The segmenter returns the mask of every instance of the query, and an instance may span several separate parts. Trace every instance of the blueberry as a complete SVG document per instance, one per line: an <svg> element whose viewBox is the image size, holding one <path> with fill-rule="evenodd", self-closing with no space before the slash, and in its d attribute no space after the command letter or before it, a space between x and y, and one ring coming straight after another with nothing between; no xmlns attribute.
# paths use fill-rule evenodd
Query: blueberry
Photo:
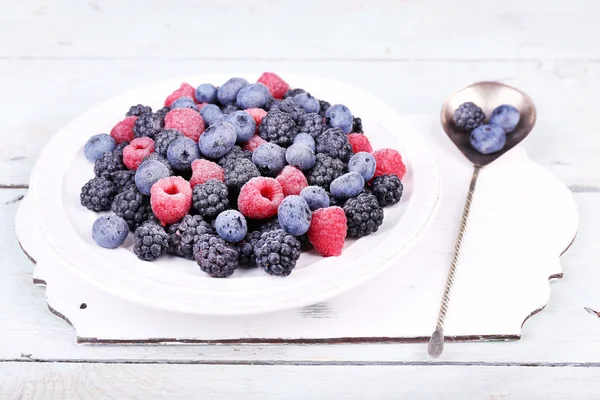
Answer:
<svg viewBox="0 0 600 400"><path fill-rule="evenodd" d="M376 160L370 153L366 152L359 152L350 158L348 165L348 170L351 172L358 172L364 179L366 181L370 180L373 176L375 172L376 166Z"/></svg>
<svg viewBox="0 0 600 400"><path fill-rule="evenodd" d="M308 93L304 92L306 93L301 93L294 96L293 98L297 104L301 106L307 113L318 113L320 110L320 105L319 101Z"/></svg>
<svg viewBox="0 0 600 400"><path fill-rule="evenodd" d="M241 110L227 115L224 117L223 121L231 123L236 129L237 139L237 143L244 143L248 141L255 133L256 129L256 123L253 117L245 111Z"/></svg>
<svg viewBox="0 0 600 400"><path fill-rule="evenodd" d="M220 213L215 220L215 228L219 236L228 242L235 243L240 241L247 235L247 223L245 218L239 211L233 210L227 210Z"/></svg>
<svg viewBox="0 0 600 400"><path fill-rule="evenodd" d="M106 134L98 134L91 137L87 142L84 148L84 155L89 161L94 162L100 158L106 152L112 152L116 146L116 142L110 135Z"/></svg>
<svg viewBox="0 0 600 400"><path fill-rule="evenodd" d="M252 154L252 162L255 164L262 175L271 176L275 176L286 166L286 153L285 149L273 143L264 143L254 150Z"/></svg>
<svg viewBox="0 0 600 400"><path fill-rule="evenodd" d="M300 196L308 203L309 207L313 211L320 208L326 208L330 206L330 199L328 195L326 190L319 186L309 186L301 189Z"/></svg>
<svg viewBox="0 0 600 400"><path fill-rule="evenodd" d="M230 79L219 88L217 92L217 97L219 101L222 105L226 105L234 103L236 100L238 92L244 87L248 85L248 81L242 78L236 77Z"/></svg>
<svg viewBox="0 0 600 400"><path fill-rule="evenodd" d="M281 203L278 209L278 221L282 228L288 233L294 236L300 236L307 232L310 226L312 216L312 212L307 202L303 197L296 195L292 195L285 198Z"/></svg>
<svg viewBox="0 0 600 400"><path fill-rule="evenodd" d="M187 171L191 170L191 163L195 160L200 158L200 151L197 143L193 140L185 136L176 139L167 147L167 160L174 170L181 171Z"/></svg>
<svg viewBox="0 0 600 400"><path fill-rule="evenodd" d="M506 134L501 126L489 124L485 124L479 126L472 131L470 137L471 145L478 151L483 154L491 154L500 151L505 146L506 140Z"/></svg>
<svg viewBox="0 0 600 400"><path fill-rule="evenodd" d="M336 104L328 108L325 114L328 123L331 127L338 128L342 129L343 132L347 134L351 133L353 125L353 117L349 109L345 106L340 104Z"/></svg>
<svg viewBox="0 0 600 400"><path fill-rule="evenodd" d="M296 144L302 144L310 148L314 153L315 149L315 142L314 138L310 134L301 132L294 137L293 143Z"/></svg>
<svg viewBox="0 0 600 400"><path fill-rule="evenodd" d="M298 167L301 170L305 170L309 169L313 167L316 161L316 159L314 151L308 147L302 144L294 144L286 150L286 160L288 164Z"/></svg>
<svg viewBox="0 0 600 400"><path fill-rule="evenodd" d="M194 101L191 97L181 97L173 102L171 106L171 109L187 108L190 108L196 111L198 111L198 109Z"/></svg>
<svg viewBox="0 0 600 400"><path fill-rule="evenodd" d="M92 236L95 242L100 246L104 248L113 249L120 246L124 242L127 237L129 230L127 222L121 217L114 215L107 216L101 216L93 223L92 230Z"/></svg>
<svg viewBox="0 0 600 400"><path fill-rule="evenodd" d="M231 150L235 144L237 137L236 129L233 125L227 122L220 122L210 126L200 137L198 145L202 154L208 158L216 159L221 157Z"/></svg>
<svg viewBox="0 0 600 400"><path fill-rule="evenodd" d="M159 180L170 176L170 172L167 166L158 160L148 160L141 163L141 164L136 171L134 178L135 184L140 192L145 195L150 195L150 190L153 184Z"/></svg>
<svg viewBox="0 0 600 400"><path fill-rule="evenodd" d="M519 122L520 118L520 114L518 110L513 106L504 104L494 109L490 117L489 123L500 126L504 131L506 133L510 133L515 129Z"/></svg>
<svg viewBox="0 0 600 400"><path fill-rule="evenodd" d="M205 103L216 103L217 99L217 88L213 85L209 83L205 83L198 86L195 91L195 96L198 102Z"/></svg>
<svg viewBox="0 0 600 400"><path fill-rule="evenodd" d="M208 104L201 108L200 113L205 123L209 126L214 124L220 122L223 117L222 111L217 105L213 104Z"/></svg>
<svg viewBox="0 0 600 400"><path fill-rule="evenodd" d="M365 181L361 175L357 172L349 172L337 178L331 183L330 187L330 191L333 197L338 198L344 199L353 197L359 194L364 188Z"/></svg>
<svg viewBox="0 0 600 400"><path fill-rule="evenodd" d="M271 94L265 85L261 83L254 83L246 86L241 89L237 94L236 100L239 107L244 109L253 108L263 108L272 98Z"/></svg>

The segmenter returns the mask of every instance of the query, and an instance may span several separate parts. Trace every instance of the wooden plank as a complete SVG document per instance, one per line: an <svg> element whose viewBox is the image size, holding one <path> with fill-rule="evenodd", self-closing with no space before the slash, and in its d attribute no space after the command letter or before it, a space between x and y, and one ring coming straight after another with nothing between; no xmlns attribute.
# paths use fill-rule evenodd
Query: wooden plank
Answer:
<svg viewBox="0 0 600 400"><path fill-rule="evenodd" d="M4 4L0 20L4 39L0 48L0 58L51 58L154 59L163 58L202 59L343 59L411 60L462 59L596 59L600 58L599 9L595 0L577 0L562 2L504 0L501 7L492 7L488 3L469 0L442 1L438 0L408 1L347 1L341 0L294 2L251 2L239 0L198 4L195 0L180 0L148 4L142 0L123 2L118 0L81 2L74 0L65 1L29 0Z"/></svg>
<svg viewBox="0 0 600 400"><path fill-rule="evenodd" d="M0 397L4 399L135 399L173 399L190 398L213 399L333 399L434 399L459 398L464 400L477 399L595 399L600 388L600 368L555 368L451 366L426 368L417 366L303 366L181 365L73 364L1 363L0 368Z"/></svg>
<svg viewBox="0 0 600 400"><path fill-rule="evenodd" d="M428 364L455 362L487 364L501 362L543 365L547 363L600 363L600 319L584 311L584 307L600 310L600 300L596 286L600 278L600 271L596 266L600 251L595 245L600 224L600 210L597 206L600 197L599 193L580 193L575 195L582 217L579 235L571 251L564 258L565 279L553 284L551 300L545 310L525 323L522 340L500 343L448 343L442 358L434 361L427 356L425 343L361 345L236 345L114 346L76 345L73 328L47 311L43 289L31 283L32 264L20 250L14 234L14 215L19 198L25 190L0 190L0 234L0 313L3 323L0 333L0 360L37 360L41 361L74 360L172 362L192 362L200 360L204 362L320 362L324 363L417 362Z"/></svg>
<svg viewBox="0 0 600 400"><path fill-rule="evenodd" d="M271 70L280 71L285 78L285 71L320 75L348 82L371 92L391 104L402 114L427 113L436 119L441 105L445 98L456 89L478 80L499 80L520 87L532 96L538 108L538 124L525 145L533 160L548 168L576 191L600 191L600 178L595 171L600 170L600 140L591 133L600 130L600 119L589 117L596 114L598 102L593 100L600 89L600 81L594 78L600 74L600 64L588 62L384 62L326 62L242 61L238 62L191 60L0 60L0 85L9 95L0 97L0 108L9 116L4 123L4 134L0 136L0 185L25 185L37 155L54 132L74 118L99 102L124 91L158 80L208 71L256 71ZM83 136L97 132L82 132Z"/></svg>

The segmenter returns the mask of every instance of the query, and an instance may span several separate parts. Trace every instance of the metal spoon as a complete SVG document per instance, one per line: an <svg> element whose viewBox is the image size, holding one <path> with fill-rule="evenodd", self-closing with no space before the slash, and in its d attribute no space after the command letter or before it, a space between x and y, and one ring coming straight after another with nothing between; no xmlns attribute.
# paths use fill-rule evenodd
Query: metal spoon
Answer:
<svg viewBox="0 0 600 400"><path fill-rule="evenodd" d="M431 357L439 357L443 351L444 343L444 323L450 300L450 295L455 278L461 254L461 249L478 176L481 169L493 162L510 150L524 139L534 127L536 119L536 111L532 100L528 95L517 89L507 85L496 82L479 82L466 87L452 94L442 107L441 116L441 123L446 133L474 167L469 189L464 207L458 234L437 321L436 328L431 337L428 346L428 352ZM520 113L520 120L515 130L507 135L505 147L499 152L487 155L481 154L470 145L470 134L460 130L456 126L453 119L454 112L461 104L470 101L481 107L488 118L497 106L504 104L508 104L517 108Z"/></svg>

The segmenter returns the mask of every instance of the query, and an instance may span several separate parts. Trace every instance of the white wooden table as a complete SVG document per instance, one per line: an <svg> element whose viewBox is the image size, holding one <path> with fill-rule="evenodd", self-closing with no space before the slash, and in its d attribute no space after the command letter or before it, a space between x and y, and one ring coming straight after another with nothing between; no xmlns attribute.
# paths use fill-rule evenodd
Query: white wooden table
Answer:
<svg viewBox="0 0 600 400"><path fill-rule="evenodd" d="M125 398L260 398L458 398L462 399L555 398L576 399L597 398L600 388L600 318L583 309L600 310L600 250L597 244L600 233L600 119L598 115L600 84L600 4L595 0L554 1L550 0L489 2L476 0L350 1L215 2L176 0L161 2L128 1L26 0L2 3L0 17L0 103L2 130L0 137L0 399ZM478 80L497 80L518 86L533 97L539 112L537 128L526 146L531 157L562 179L575 194L581 213L580 231L572 251L564 258L565 278L552 284L552 297L546 309L525 324L521 341L448 344L441 359L429 359L424 343L339 345L252 345L100 346L75 344L73 329L47 311L43 289L30 283L33 266L19 248L13 229L16 206L27 190L28 175L41 148L58 128L96 103L118 93L152 81L202 72L233 70L295 72L334 77L366 89L392 104L401 113L437 113L445 97L455 89Z"/></svg>

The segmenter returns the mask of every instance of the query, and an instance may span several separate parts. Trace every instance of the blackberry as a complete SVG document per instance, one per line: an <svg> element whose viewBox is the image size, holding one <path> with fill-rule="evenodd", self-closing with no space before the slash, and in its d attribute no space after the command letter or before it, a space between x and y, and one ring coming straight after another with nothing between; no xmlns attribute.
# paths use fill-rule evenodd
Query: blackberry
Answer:
<svg viewBox="0 0 600 400"><path fill-rule="evenodd" d="M130 186L120 193L116 195L112 203L111 210L117 215L125 219L131 231L133 231L143 223L147 221L150 215L153 215L150 204L149 197L145 196L139 191L135 185Z"/></svg>
<svg viewBox="0 0 600 400"><path fill-rule="evenodd" d="M281 100L277 99L271 97L271 98L268 99L267 102L263 107L264 110L268 112L269 111L270 111L274 104L281 102Z"/></svg>
<svg viewBox="0 0 600 400"><path fill-rule="evenodd" d="M169 241L169 236L165 231L161 225L151 222L145 222L134 231L134 242L133 251L140 260L147 261L153 261L164 255L168 247Z"/></svg>
<svg viewBox="0 0 600 400"><path fill-rule="evenodd" d="M154 149L156 153L165 158L166 158L167 151L168 147L172 142L178 138L184 135L176 129L165 129L160 132L155 136L154 141Z"/></svg>
<svg viewBox="0 0 600 400"><path fill-rule="evenodd" d="M299 88L294 88L296 89L291 89L286 92L284 96L285 99L292 97L298 94L304 93L307 92L303 89Z"/></svg>
<svg viewBox="0 0 600 400"><path fill-rule="evenodd" d="M243 185L251 179L260 176L260 173L256 165L246 158L242 158L233 160L221 166L224 168L225 184L229 191L230 195L238 195Z"/></svg>
<svg viewBox="0 0 600 400"><path fill-rule="evenodd" d="M155 114L142 114L135 122L133 128L134 135L136 138L143 137L150 137L152 140L164 127L164 119L159 116Z"/></svg>
<svg viewBox="0 0 600 400"><path fill-rule="evenodd" d="M231 104L229 104L222 107L222 110L223 114L230 114L241 109L239 107L237 104L233 103Z"/></svg>
<svg viewBox="0 0 600 400"><path fill-rule="evenodd" d="M117 171L124 170L125 166L122 161L122 157L120 158L113 152L105 152L102 157L97 160L94 165L94 172L97 177L102 177L108 179L110 179L111 174Z"/></svg>
<svg viewBox="0 0 600 400"><path fill-rule="evenodd" d="M323 100L319 100L320 108L319 114L323 117L325 117L325 113L330 106L331 108L331 104L328 102Z"/></svg>
<svg viewBox="0 0 600 400"><path fill-rule="evenodd" d="M334 206L343 207L347 199L339 198L332 196L328 191L328 195L330 200L330 206Z"/></svg>
<svg viewBox="0 0 600 400"><path fill-rule="evenodd" d="M284 112L274 111L270 111L262 120L261 124L259 126L259 134L263 139L281 146L286 147L292 144L294 138L298 133L298 129L291 115Z"/></svg>
<svg viewBox="0 0 600 400"><path fill-rule="evenodd" d="M308 113L301 116L298 121L298 131L304 133L310 134L314 138L316 138L322 134L326 126L323 116L315 113Z"/></svg>
<svg viewBox="0 0 600 400"><path fill-rule="evenodd" d="M316 153L323 153L333 158L337 158L347 163L352 155L354 155L351 145L346 134L340 128L330 128L315 139L316 145Z"/></svg>
<svg viewBox="0 0 600 400"><path fill-rule="evenodd" d="M178 256L193 260L194 260L193 247L199 236L207 233L214 234L214 230L208 222L204 221L202 217L198 215L193 216L187 215L179 222L168 227L169 239L169 252Z"/></svg>
<svg viewBox="0 0 600 400"><path fill-rule="evenodd" d="M361 134L365 133L363 131L362 121L361 118L357 117L355 117L354 116L353 121L352 133L357 133Z"/></svg>
<svg viewBox="0 0 600 400"><path fill-rule="evenodd" d="M256 244L259 240L262 234L262 231L255 231L251 232L248 232L244 239L240 242L237 245L239 256L239 262L240 266L247 267L255 267L256 265L255 248Z"/></svg>
<svg viewBox="0 0 600 400"><path fill-rule="evenodd" d="M119 170L121 171L116 171L111 174L111 179L114 185L117 192L118 193L122 192L125 188L136 183L134 179L136 171L128 170Z"/></svg>
<svg viewBox="0 0 600 400"><path fill-rule="evenodd" d="M277 217L274 218L260 224L258 230L262 233L268 232L280 229L282 229ZM302 248L304 248L310 243L307 234L294 237L300 242Z"/></svg>
<svg viewBox="0 0 600 400"><path fill-rule="evenodd" d="M377 199L373 194L365 193L360 193L358 196L348 199L344 205L343 208L347 218L348 236L358 238L365 236L377 231L383 220L383 211L379 204Z"/></svg>
<svg viewBox="0 0 600 400"><path fill-rule="evenodd" d="M272 275L281 276L289 276L296 264L301 252L301 244L295 237L280 229L275 230L263 233L255 246L255 250L256 264L266 272Z"/></svg>
<svg viewBox="0 0 600 400"><path fill-rule="evenodd" d="M131 116L138 116L138 117L144 114L148 114L153 112L151 107L140 104L132 106L131 106L129 110L126 114L126 117Z"/></svg>
<svg viewBox="0 0 600 400"><path fill-rule="evenodd" d="M100 177L95 177L89 181L82 187L80 195L80 201L83 206L93 211L105 211L110 209L110 206L116 194L116 190L114 184L107 179Z"/></svg>
<svg viewBox="0 0 600 400"><path fill-rule="evenodd" d="M227 186L221 181L215 179L211 179L203 184L196 185L193 190L193 206L200 216L209 219L215 218L221 212L229 208L228 191Z"/></svg>
<svg viewBox="0 0 600 400"><path fill-rule="evenodd" d="M383 207L395 204L399 202L403 193L403 186L401 181L397 175L385 175L375 177L371 183L371 190L373 194L377 199L380 206Z"/></svg>
<svg viewBox="0 0 600 400"><path fill-rule="evenodd" d="M316 157L315 165L310 169L305 172L309 185L315 185L323 187L325 190L329 190L330 183L343 174L345 169L345 165L341 160L330 157L320 152Z"/></svg>
<svg viewBox="0 0 600 400"><path fill-rule="evenodd" d="M234 246L226 242L218 236L213 234L204 234L199 236L193 248L194 256L202 271L215 278L224 278L230 276L236 270L239 265L239 255Z"/></svg>
<svg viewBox="0 0 600 400"><path fill-rule="evenodd" d="M294 121L294 122L298 122L300 116L305 114L304 109L298 104L297 104L293 98L286 98L286 99L276 103L272 105L269 112L278 111L286 113L291 115Z"/></svg>
<svg viewBox="0 0 600 400"><path fill-rule="evenodd" d="M243 150L240 146L234 145L232 149L222 157L219 159L218 164L223 167L231 162L235 161L240 158L245 158L251 160L252 156L252 152L248 150Z"/></svg>
<svg viewBox="0 0 600 400"><path fill-rule="evenodd" d="M467 102L460 105L456 110L453 116L453 120L458 128L464 131L469 132L484 123L486 117L484 113L480 107L471 102Z"/></svg>
<svg viewBox="0 0 600 400"><path fill-rule="evenodd" d="M115 157L122 163L123 157L123 150L128 144L129 146L129 142L122 142L115 147L112 152Z"/></svg>
<svg viewBox="0 0 600 400"><path fill-rule="evenodd" d="M164 119L166 115L170 110L170 107L166 106L162 108L161 109L156 111L155 114L156 115L162 119L164 120Z"/></svg>

